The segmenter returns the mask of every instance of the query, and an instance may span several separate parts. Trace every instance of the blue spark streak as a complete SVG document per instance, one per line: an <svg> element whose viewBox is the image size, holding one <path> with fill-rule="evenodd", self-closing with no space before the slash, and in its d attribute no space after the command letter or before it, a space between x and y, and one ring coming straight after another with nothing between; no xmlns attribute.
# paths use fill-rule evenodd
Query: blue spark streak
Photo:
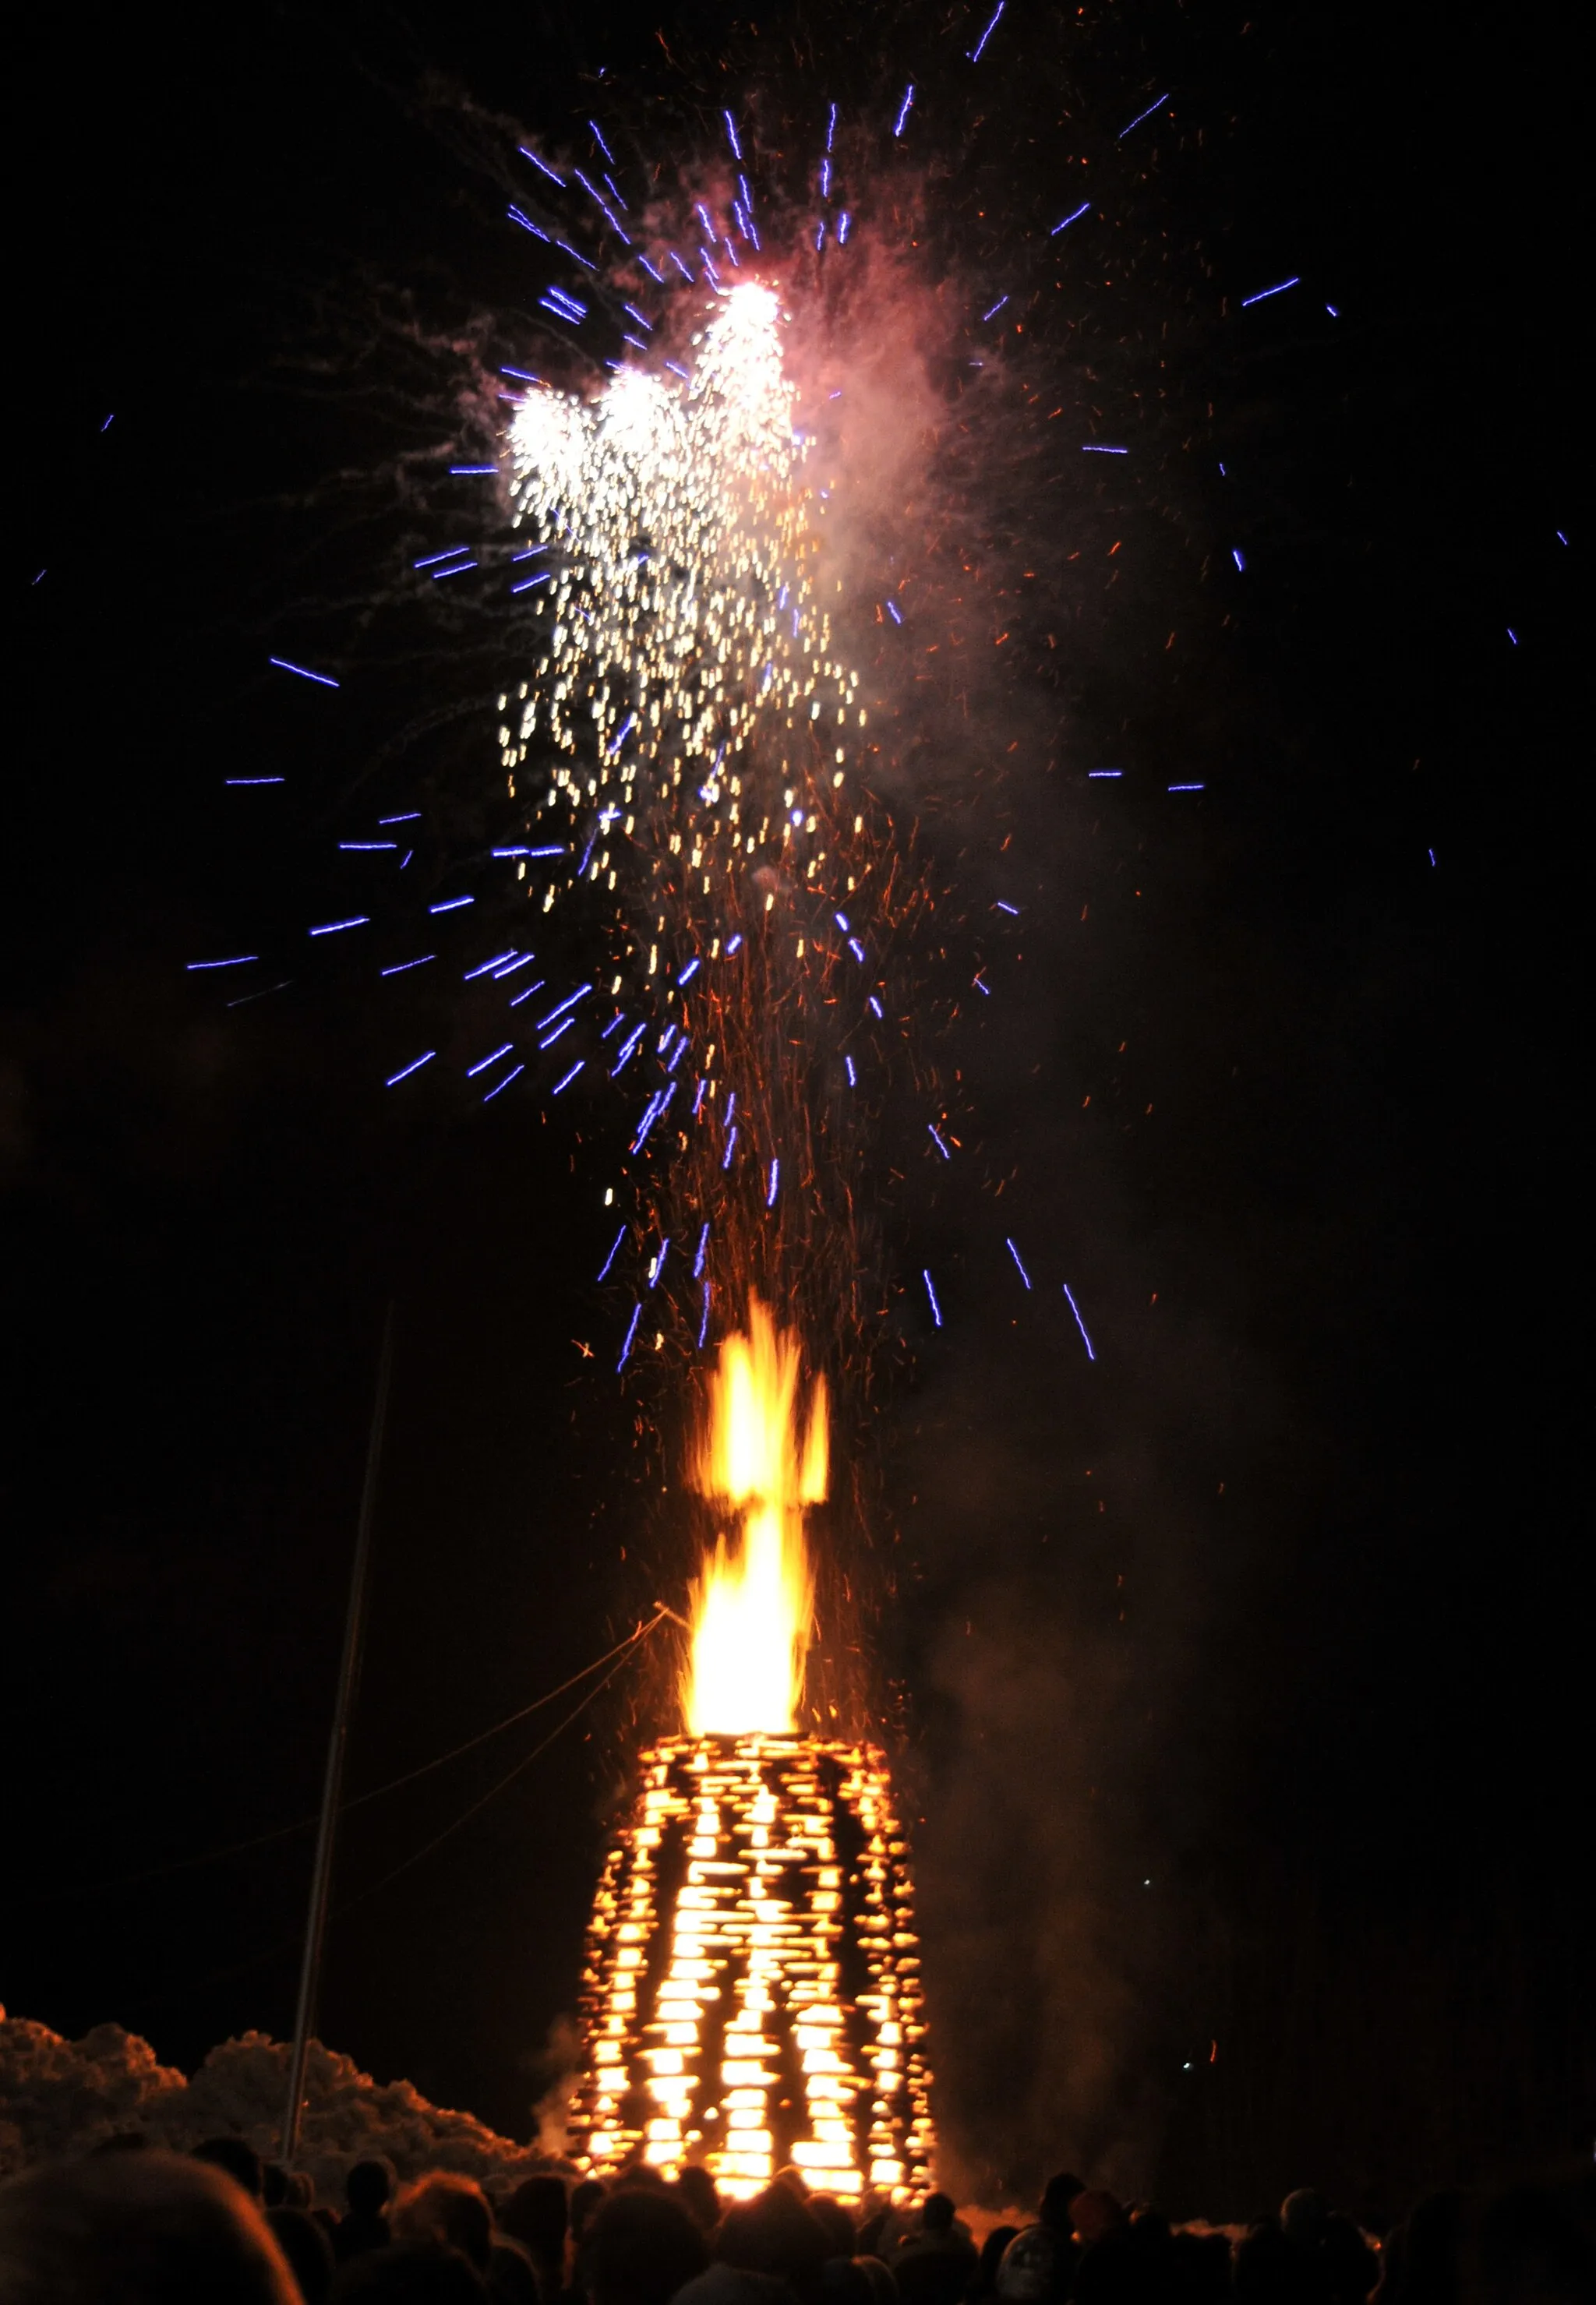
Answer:
<svg viewBox="0 0 1596 2305"><path fill-rule="evenodd" d="M1062 1284L1063 1290L1074 1315L1090 1360L1095 1362L1096 1355L1078 1306L1069 1285L1067 1282Z"/></svg>
<svg viewBox="0 0 1596 2305"><path fill-rule="evenodd" d="M1056 236L1088 212L1091 204L1090 200L1084 200L1078 208L1052 228L1049 236Z"/></svg>
<svg viewBox="0 0 1596 2305"><path fill-rule="evenodd" d="M424 1053L387 1080L385 1084L390 1086L398 1084L432 1059L437 1054L437 1050L430 1050Z"/></svg>
<svg viewBox="0 0 1596 2305"><path fill-rule="evenodd" d="M1166 92L1150 105L1120 132L1117 140L1122 140L1135 128L1169 100L1169 93Z"/></svg>
<svg viewBox="0 0 1596 2305"><path fill-rule="evenodd" d="M997 8L970 57L971 62L978 62L992 33L1004 13L1006 0L999 0Z"/></svg>
<svg viewBox="0 0 1596 2305"><path fill-rule="evenodd" d="M641 1300L634 1309L616 1367L618 1372L624 1368L632 1350L633 1341L642 1310Z"/></svg>
<svg viewBox="0 0 1596 2305"><path fill-rule="evenodd" d="M929 1298L934 1323L938 1329L943 1325L941 1311L930 1274L928 1269L922 1271L922 1279Z"/></svg>
<svg viewBox="0 0 1596 2305"><path fill-rule="evenodd" d="M606 1279L626 1236L627 1228L624 1223L617 1232L610 1249L596 1278L596 1282L600 1283Z"/></svg>
<svg viewBox="0 0 1596 2305"><path fill-rule="evenodd" d="M1281 293L1300 284L1300 276L1293 276L1287 279L1266 288L1241 300L1241 308L1245 309L1256 303Z"/></svg>
<svg viewBox="0 0 1596 2305"><path fill-rule="evenodd" d="M544 1018L536 1025L535 1028L539 1033L589 994L594 989L590 983L580 988L559 1004Z"/></svg>
<svg viewBox="0 0 1596 2305"><path fill-rule="evenodd" d="M312 937L320 937L360 925L369 924L370 916L352 916L339 921L310 928L307 933Z"/></svg>
<svg viewBox="0 0 1596 2305"><path fill-rule="evenodd" d="M896 139L901 137L915 93L914 83L909 83L892 132Z"/></svg>
<svg viewBox="0 0 1596 2305"><path fill-rule="evenodd" d="M335 689L339 688L341 685L336 679L287 660L274 657L268 657L268 663L276 668L284 669L311 682Z"/></svg>

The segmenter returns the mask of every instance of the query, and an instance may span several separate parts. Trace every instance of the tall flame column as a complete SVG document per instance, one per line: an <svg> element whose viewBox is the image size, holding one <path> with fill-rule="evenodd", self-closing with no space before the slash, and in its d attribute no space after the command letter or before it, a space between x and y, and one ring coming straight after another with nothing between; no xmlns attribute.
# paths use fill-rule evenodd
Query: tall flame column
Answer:
<svg viewBox="0 0 1596 2305"><path fill-rule="evenodd" d="M873 1749L794 1735L673 1738L643 1755L641 1794L606 1869L596 1901L584 1986L587 2058L573 2118L572 2148L581 2166L602 2175L641 2157L671 2174L687 2161L702 2161L730 2197L748 2198L791 2163L819 2190L852 2200L875 2190L900 2198L923 2190L931 2146L920 1971L905 1857L882 1756Z"/></svg>

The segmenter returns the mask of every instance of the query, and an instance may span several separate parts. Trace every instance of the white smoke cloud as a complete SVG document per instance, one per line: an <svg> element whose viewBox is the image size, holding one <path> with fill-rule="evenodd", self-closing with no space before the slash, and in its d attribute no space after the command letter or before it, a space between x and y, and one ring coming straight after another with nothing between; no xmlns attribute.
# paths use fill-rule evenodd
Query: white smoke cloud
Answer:
<svg viewBox="0 0 1596 2305"><path fill-rule="evenodd" d="M239 2134L267 2159L277 2152L289 2053L287 2046L253 2030L213 2048L191 2079L160 2063L149 2042L115 2024L101 2024L74 2043L32 2020L10 2017L0 2008L0 2177L42 2160L87 2150L112 2135L138 2131L153 2143L183 2151L217 2134ZM500 2188L551 2165L548 2154L499 2136L470 2114L433 2105L406 2080L380 2085L346 2057L310 2042L299 2165L310 2174L319 2198L340 2199L344 2173L355 2159L386 2156L403 2181L436 2168L454 2171Z"/></svg>

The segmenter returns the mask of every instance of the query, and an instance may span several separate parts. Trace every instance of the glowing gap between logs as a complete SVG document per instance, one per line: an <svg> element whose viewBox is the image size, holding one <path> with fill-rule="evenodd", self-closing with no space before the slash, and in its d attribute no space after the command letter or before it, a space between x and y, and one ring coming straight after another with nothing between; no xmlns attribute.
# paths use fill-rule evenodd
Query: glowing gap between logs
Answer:
<svg viewBox="0 0 1596 2305"><path fill-rule="evenodd" d="M848 2200L922 2192L932 2146L919 1961L904 1836L893 1811L886 1760L873 1748L795 1734L813 1606L802 1508L826 1495L826 1392L816 1382L802 1443L798 1429L799 1352L755 1298L746 1335L724 1344L695 1476L700 1489L743 1509L736 1550L719 1536L695 1593L693 1649L683 1696L691 1733L665 1740L641 1756L641 1790L597 1891L584 1981L585 2061L572 2119L572 2153L585 2171L608 2174L640 2158L669 2173L700 2161L731 2198L750 2198L791 2164L818 2190Z"/></svg>

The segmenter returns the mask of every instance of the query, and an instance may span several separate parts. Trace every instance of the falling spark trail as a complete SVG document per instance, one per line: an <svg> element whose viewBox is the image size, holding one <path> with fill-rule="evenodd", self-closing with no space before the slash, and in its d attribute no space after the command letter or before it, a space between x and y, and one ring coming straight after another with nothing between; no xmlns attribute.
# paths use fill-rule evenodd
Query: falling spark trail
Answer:
<svg viewBox="0 0 1596 2305"><path fill-rule="evenodd" d="M971 62L979 62L984 49L1004 13L1006 0L998 0L998 6L971 55Z"/></svg>
<svg viewBox="0 0 1596 2305"><path fill-rule="evenodd" d="M1300 284L1300 275L1293 276L1266 288L1241 300L1242 310L1257 303L1284 293Z"/></svg>
<svg viewBox="0 0 1596 2305"><path fill-rule="evenodd" d="M1123 140L1138 126L1169 100L1169 92L1166 92L1150 105L1121 131L1117 140Z"/></svg>
<svg viewBox="0 0 1596 2305"><path fill-rule="evenodd" d="M1006 1237L1006 1244L1024 1286L1028 1291L1031 1289L1032 1284L1014 1240Z"/></svg>
<svg viewBox="0 0 1596 2305"><path fill-rule="evenodd" d="M1074 1318L1090 1361L1095 1362L1096 1355L1080 1310L1069 1284L1065 1282L1061 1286Z"/></svg>

